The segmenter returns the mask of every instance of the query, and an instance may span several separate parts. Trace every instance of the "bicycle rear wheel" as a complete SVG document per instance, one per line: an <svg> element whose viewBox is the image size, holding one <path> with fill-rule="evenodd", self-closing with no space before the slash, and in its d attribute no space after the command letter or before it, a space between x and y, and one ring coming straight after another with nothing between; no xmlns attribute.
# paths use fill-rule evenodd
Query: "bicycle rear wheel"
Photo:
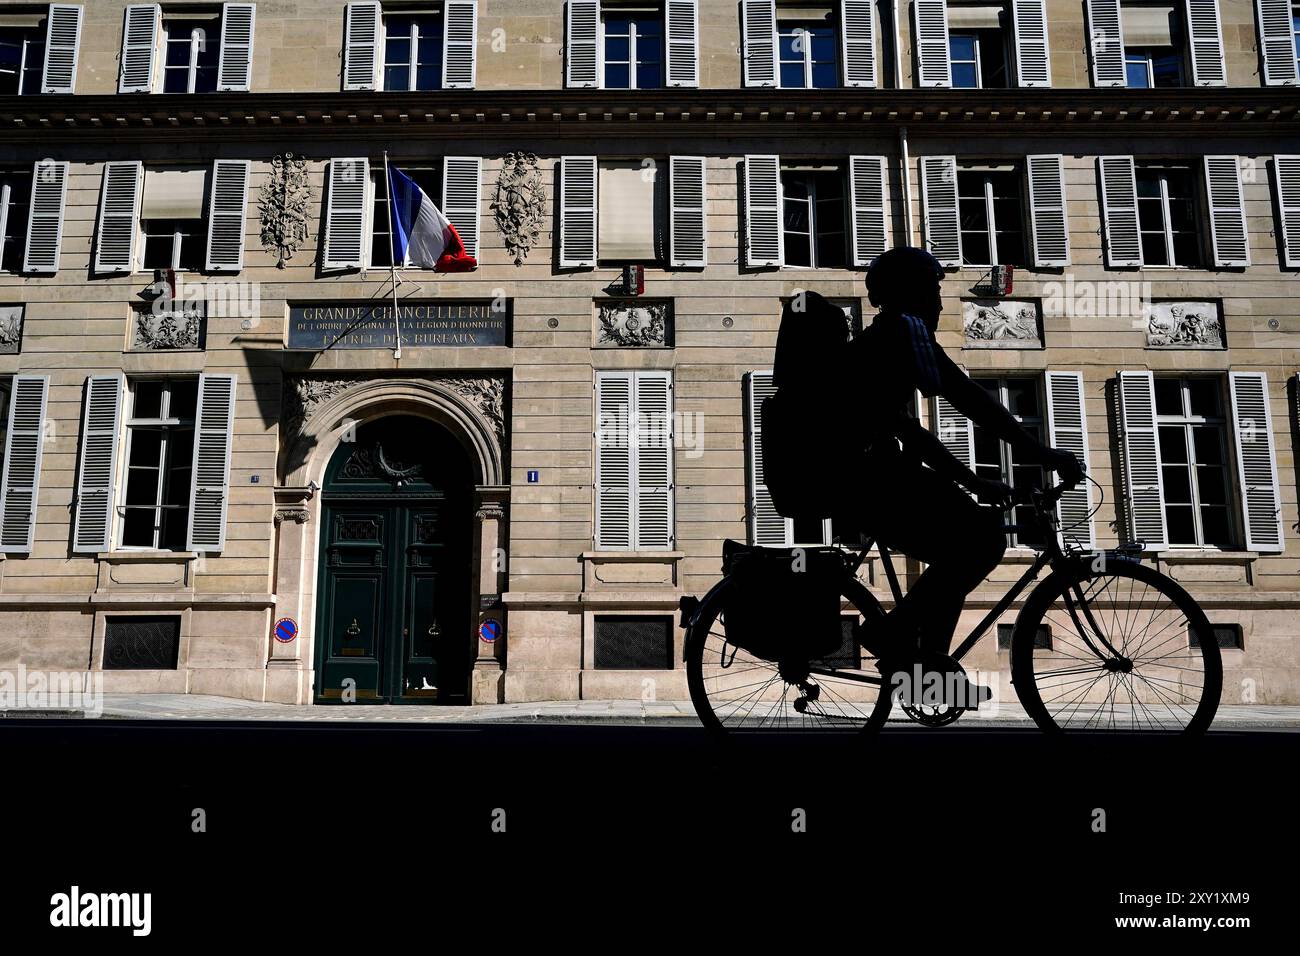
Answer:
<svg viewBox="0 0 1300 956"><path fill-rule="evenodd" d="M1133 561L1110 560L1100 572L1083 563L1073 572L1055 571L1034 590L1017 620L1011 651L1012 679L1018 698L1043 731L1144 731L1202 733L1208 728L1217 709L1222 687L1222 666L1218 647L1204 611L1180 585L1154 569Z"/></svg>
<svg viewBox="0 0 1300 956"><path fill-rule="evenodd" d="M819 660L768 661L727 642L723 601L726 582L704 604L685 636L685 663L691 699L704 727L719 734L771 731L812 733L874 731L884 725L890 711L890 695L881 692L882 682L873 658L846 635L846 646L837 655Z"/></svg>

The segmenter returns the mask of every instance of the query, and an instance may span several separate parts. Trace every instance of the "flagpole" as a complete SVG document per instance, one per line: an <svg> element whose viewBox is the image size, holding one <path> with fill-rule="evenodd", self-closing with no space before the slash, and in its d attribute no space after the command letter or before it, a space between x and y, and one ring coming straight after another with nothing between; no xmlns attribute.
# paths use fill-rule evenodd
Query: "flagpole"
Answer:
<svg viewBox="0 0 1300 956"><path fill-rule="evenodd" d="M401 359L401 341L400 318L398 306L398 278L396 266L395 235L393 217L393 207L392 184L387 150L384 150L384 165L387 201L386 208L390 240L390 261L393 307L395 327L395 346L393 356L396 361Z"/></svg>

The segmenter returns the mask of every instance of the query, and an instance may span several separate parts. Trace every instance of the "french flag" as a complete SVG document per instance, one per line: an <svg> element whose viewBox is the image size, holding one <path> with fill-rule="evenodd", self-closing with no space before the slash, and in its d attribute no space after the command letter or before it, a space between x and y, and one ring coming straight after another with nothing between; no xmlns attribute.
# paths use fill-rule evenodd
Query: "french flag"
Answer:
<svg viewBox="0 0 1300 956"><path fill-rule="evenodd" d="M417 183L395 166L389 166L389 177L393 227L392 237L394 262L441 272L463 272L473 270L477 265L476 259L469 255L455 228Z"/></svg>

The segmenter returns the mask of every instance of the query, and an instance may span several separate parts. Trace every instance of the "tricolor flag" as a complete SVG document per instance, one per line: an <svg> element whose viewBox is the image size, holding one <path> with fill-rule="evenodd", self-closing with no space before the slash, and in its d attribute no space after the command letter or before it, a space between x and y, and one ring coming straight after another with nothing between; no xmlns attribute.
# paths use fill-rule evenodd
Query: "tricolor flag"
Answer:
<svg viewBox="0 0 1300 956"><path fill-rule="evenodd" d="M393 262L443 272L462 272L477 268L476 259L469 255L455 228L417 183L395 166L389 166L389 176L392 218Z"/></svg>

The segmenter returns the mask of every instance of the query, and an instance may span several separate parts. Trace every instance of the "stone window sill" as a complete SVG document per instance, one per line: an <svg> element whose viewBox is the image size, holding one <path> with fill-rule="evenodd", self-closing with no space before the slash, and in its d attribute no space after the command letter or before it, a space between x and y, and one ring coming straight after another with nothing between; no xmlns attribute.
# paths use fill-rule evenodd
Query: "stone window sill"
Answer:
<svg viewBox="0 0 1300 956"><path fill-rule="evenodd" d="M1249 564L1259 557L1258 552L1242 551L1223 551L1215 549L1190 548L1186 549L1171 549L1154 552L1154 556L1161 562L1172 564L1219 564L1242 565Z"/></svg>
<svg viewBox="0 0 1300 956"><path fill-rule="evenodd" d="M109 561L121 563L134 562L176 562L194 559L198 557L198 552L182 551L147 550L120 550L116 551L102 552L96 554L96 560L101 561Z"/></svg>

